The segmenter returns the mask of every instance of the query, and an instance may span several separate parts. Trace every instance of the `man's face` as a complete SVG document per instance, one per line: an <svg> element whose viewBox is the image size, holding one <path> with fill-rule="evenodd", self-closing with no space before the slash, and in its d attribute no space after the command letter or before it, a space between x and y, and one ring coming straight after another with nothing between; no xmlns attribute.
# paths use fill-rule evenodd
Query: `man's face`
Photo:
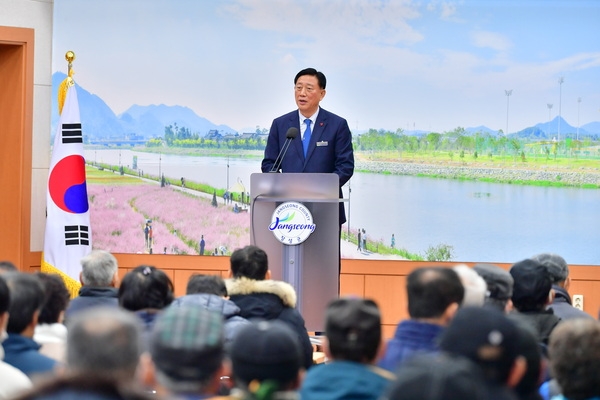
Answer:
<svg viewBox="0 0 600 400"><path fill-rule="evenodd" d="M324 98L326 91L320 88L317 77L309 75L303 75L298 78L295 87L295 100L298 107L303 116L308 117L312 116L318 109L320 101Z"/></svg>

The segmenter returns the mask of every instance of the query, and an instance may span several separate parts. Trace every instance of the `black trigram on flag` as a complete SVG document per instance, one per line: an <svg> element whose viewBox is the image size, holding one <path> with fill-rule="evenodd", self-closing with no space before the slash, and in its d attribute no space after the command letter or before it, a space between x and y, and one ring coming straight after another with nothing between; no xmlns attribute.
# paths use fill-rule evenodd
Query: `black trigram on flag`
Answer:
<svg viewBox="0 0 600 400"><path fill-rule="evenodd" d="M88 226L80 225L70 225L65 227L65 245L84 245L89 246L89 235Z"/></svg>
<svg viewBox="0 0 600 400"><path fill-rule="evenodd" d="M62 144L77 143L82 143L83 141L82 132L82 128L81 123L66 123L62 125L62 130L61 128L62 136Z"/></svg>

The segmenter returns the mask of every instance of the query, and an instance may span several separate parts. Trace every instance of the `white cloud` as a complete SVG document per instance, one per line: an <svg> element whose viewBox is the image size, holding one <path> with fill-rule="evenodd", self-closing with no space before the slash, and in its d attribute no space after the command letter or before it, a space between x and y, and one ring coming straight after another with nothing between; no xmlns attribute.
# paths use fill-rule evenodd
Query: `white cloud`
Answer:
<svg viewBox="0 0 600 400"><path fill-rule="evenodd" d="M369 0L324 1L315 0L300 2L292 0L281 0L276 2L260 0L238 0L236 4L225 6L223 9L235 17L246 26L257 30L272 31L307 39L329 42L333 38L353 39L359 41L376 41L387 45L410 44L423 40L423 36L409 25L408 21L419 17L418 7L409 0Z"/></svg>
<svg viewBox="0 0 600 400"><path fill-rule="evenodd" d="M498 33L486 31L476 31L471 33L471 38L472 42L476 47L485 48L489 48L498 51L503 52L509 50L512 46L510 40L503 35Z"/></svg>

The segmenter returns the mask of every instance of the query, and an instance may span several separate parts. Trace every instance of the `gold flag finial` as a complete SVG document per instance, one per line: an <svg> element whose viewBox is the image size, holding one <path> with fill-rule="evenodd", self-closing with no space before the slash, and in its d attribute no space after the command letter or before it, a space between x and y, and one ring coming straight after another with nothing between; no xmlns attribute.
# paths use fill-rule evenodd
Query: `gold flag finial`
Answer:
<svg viewBox="0 0 600 400"><path fill-rule="evenodd" d="M59 115L62 114L62 109L66 98L66 94L69 87L74 85L74 81L72 77L74 73L72 67L72 63L76 57L74 51L66 51L65 58L68 62L68 75L66 79L61 83L58 89L58 107Z"/></svg>

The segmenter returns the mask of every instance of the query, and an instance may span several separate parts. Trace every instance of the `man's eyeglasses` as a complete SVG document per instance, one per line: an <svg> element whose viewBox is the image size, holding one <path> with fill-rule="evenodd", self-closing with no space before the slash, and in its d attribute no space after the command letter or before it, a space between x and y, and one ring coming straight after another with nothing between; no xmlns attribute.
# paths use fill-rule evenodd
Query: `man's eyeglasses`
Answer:
<svg viewBox="0 0 600 400"><path fill-rule="evenodd" d="M319 89L313 86L310 86L296 85L294 88L296 92L301 92L305 89L306 93L310 94L318 90Z"/></svg>

